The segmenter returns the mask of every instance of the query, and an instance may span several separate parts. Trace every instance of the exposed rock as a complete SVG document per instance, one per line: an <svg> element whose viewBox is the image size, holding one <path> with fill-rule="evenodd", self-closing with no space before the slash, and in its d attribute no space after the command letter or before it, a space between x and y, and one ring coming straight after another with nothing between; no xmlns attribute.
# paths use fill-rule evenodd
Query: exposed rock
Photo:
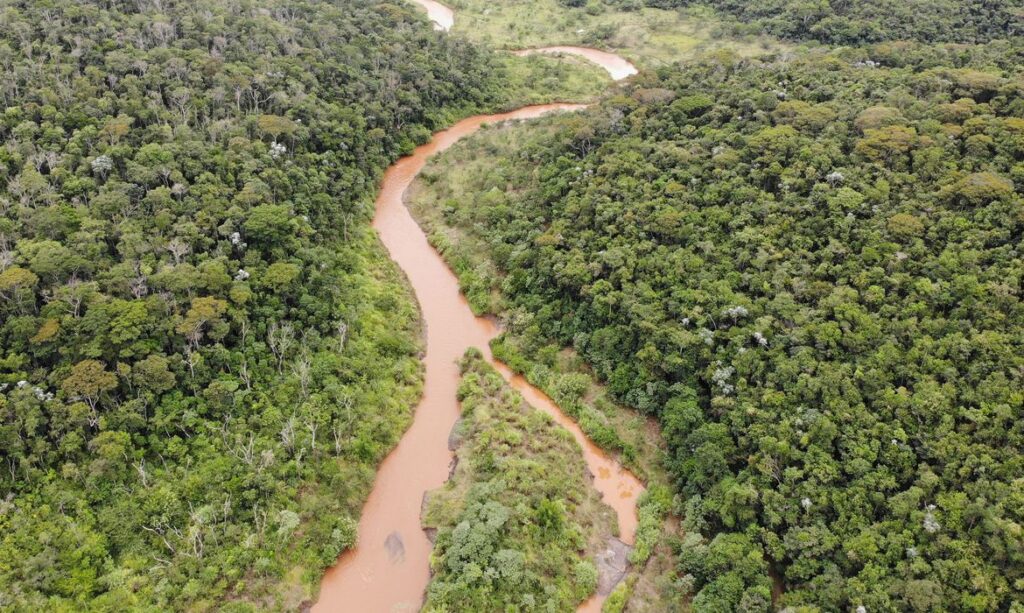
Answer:
<svg viewBox="0 0 1024 613"><path fill-rule="evenodd" d="M436 527L425 526L425 521L429 500L430 492L424 492L421 502L420 520L423 531L432 544L435 542L438 531ZM462 423L461 417L456 420L451 429L448 438L448 449L453 452L457 451L464 440L459 430ZM459 455L453 455L450 462L449 468L448 481L453 479L459 463Z"/></svg>
<svg viewBox="0 0 1024 613"><path fill-rule="evenodd" d="M431 545L435 544L438 532L438 528L432 528L427 527L423 528L423 530Z"/></svg>
<svg viewBox="0 0 1024 613"><path fill-rule="evenodd" d="M462 419L460 416L453 425L448 438L448 450L455 452L462 443L462 436L460 432L460 427L462 423Z"/></svg>
<svg viewBox="0 0 1024 613"><path fill-rule="evenodd" d="M598 569L598 584L597 593L603 596L607 596L625 576L629 567L628 557L633 548L616 537L609 537L606 549L596 555L596 565Z"/></svg>
<svg viewBox="0 0 1024 613"><path fill-rule="evenodd" d="M429 502L430 491L424 491L421 501L420 517L421 525L426 516L426 513Z"/></svg>
<svg viewBox="0 0 1024 613"><path fill-rule="evenodd" d="M404 562L405 550L403 539L399 533L396 531L388 535L384 543L389 555L390 561L393 563L397 563Z"/></svg>
<svg viewBox="0 0 1024 613"><path fill-rule="evenodd" d="M421 502L420 519L423 530L431 544L435 543L438 530L436 527L429 527L424 524L425 519L429 502L430 491L424 493Z"/></svg>

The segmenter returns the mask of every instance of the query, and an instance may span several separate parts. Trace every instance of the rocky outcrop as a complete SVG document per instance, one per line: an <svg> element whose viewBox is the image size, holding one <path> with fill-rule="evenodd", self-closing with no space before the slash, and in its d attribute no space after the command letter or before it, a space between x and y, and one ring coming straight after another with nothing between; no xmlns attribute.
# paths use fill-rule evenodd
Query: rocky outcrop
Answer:
<svg viewBox="0 0 1024 613"><path fill-rule="evenodd" d="M460 429L463 419L459 417L452 426L448 438L448 449L453 452L457 450L463 441Z"/></svg>
<svg viewBox="0 0 1024 613"><path fill-rule="evenodd" d="M598 582L597 593L602 596L607 596L625 576L629 567L628 557L633 548L616 537L609 537L606 549L598 553L595 560L598 570Z"/></svg>
<svg viewBox="0 0 1024 613"><path fill-rule="evenodd" d="M385 541L385 546L388 552L389 558L392 563L399 563L404 561L405 555L405 551L404 542L400 534L396 531L389 534Z"/></svg>

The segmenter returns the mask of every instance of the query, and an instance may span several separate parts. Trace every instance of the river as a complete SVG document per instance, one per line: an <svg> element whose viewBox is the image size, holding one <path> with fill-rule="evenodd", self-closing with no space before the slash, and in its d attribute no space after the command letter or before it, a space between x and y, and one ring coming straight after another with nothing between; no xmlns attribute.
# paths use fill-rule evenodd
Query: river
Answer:
<svg viewBox="0 0 1024 613"><path fill-rule="evenodd" d="M636 67L626 59L616 54L587 47L571 46L552 46L518 50L511 52L520 56L536 54L567 54L579 56L599 66L607 71L613 80L620 80L637 73Z"/></svg>
<svg viewBox="0 0 1024 613"><path fill-rule="evenodd" d="M435 29L443 31L449 31L454 24L454 13L451 8L434 0L411 0L426 10L428 18L434 23Z"/></svg>
<svg viewBox="0 0 1024 613"><path fill-rule="evenodd" d="M359 521L357 546L343 554L322 580L320 596L312 611L367 613L418 610L422 605L429 576L431 544L421 526L420 515L423 494L445 484L453 454L448 447L448 436L460 413L456 393L459 380L457 361L468 347L477 347L530 405L551 415L558 424L570 431L580 445L595 488L616 513L621 541L632 544L637 526L636 502L644 488L638 479L590 441L571 418L562 413L552 400L490 356L489 341L501 332L494 320L475 316L460 291L458 281L434 249L405 206L403 196L430 156L442 151L487 123L535 118L547 112L580 110L584 105L550 104L526 107L503 114L472 116L433 136L432 140L388 168L382 181L373 224L393 260L405 273L418 300L425 327L426 338L424 394L414 413L414 420L395 448L382 462ZM604 596L596 595L581 606L580 611L599 611ZM437 5L429 0L418 0L420 4Z"/></svg>
<svg viewBox="0 0 1024 613"><path fill-rule="evenodd" d="M636 67L627 60L616 54L588 47L565 45L559 45L526 49L514 50L513 54L522 56L541 53L546 54L566 54L579 56L605 69L613 80L619 80L637 73ZM422 7L426 12L429 19L433 22L435 29L447 32L454 26L454 10L434 0L411 0L416 4Z"/></svg>

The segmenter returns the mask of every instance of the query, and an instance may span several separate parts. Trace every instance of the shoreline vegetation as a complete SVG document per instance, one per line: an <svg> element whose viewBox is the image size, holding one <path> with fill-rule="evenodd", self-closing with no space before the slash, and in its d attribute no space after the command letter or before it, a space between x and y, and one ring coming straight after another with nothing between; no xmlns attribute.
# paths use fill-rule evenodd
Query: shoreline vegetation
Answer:
<svg viewBox="0 0 1024 613"><path fill-rule="evenodd" d="M430 157L476 131L484 122L533 117L556 110L579 110L579 104L526 107L501 115L473 116L440 133L411 156L394 164L387 172L377 204L374 224L391 256L407 274L427 320L427 392L417 410L417 419L379 473L366 508L376 510L363 514L358 532L362 545L343 556L325 578L316 608L328 609L344 604L373 610L419 602L428 581L430 545L422 533L420 496L414 494L439 487L446 480L450 455L447 443L450 429L458 417L456 394L458 373L454 362L466 347L485 347L498 331L493 321L476 318L459 295L458 280L431 248L407 210L402 197L407 187ZM514 376L501 364L494 365L516 390L572 434L593 477L592 485L608 506L615 510L622 541L632 544L636 530L636 502L645 490L635 477L586 438L581 429L541 392ZM599 594L586 605L599 608L602 599ZM404 556L404 566L393 567L394 556ZM487 583L473 587L486 596Z"/></svg>
<svg viewBox="0 0 1024 613"><path fill-rule="evenodd" d="M615 456L644 483L647 490L638 501L637 510L639 521L633 547L629 550L627 572L603 605L604 613L616 613L635 601L634 610L664 611L684 604L686 595L672 595L667 588L672 575L671 548L678 539L678 519L672 515L673 503L669 479L663 465L667 451L656 423L633 410L612 402L603 386L596 382L589 367L570 349L562 349L552 360L551 353L558 347L550 346L529 353L543 356L544 362L528 359L518 339L507 333L491 342L493 355L551 397L563 411L575 420L589 439L607 452Z"/></svg>

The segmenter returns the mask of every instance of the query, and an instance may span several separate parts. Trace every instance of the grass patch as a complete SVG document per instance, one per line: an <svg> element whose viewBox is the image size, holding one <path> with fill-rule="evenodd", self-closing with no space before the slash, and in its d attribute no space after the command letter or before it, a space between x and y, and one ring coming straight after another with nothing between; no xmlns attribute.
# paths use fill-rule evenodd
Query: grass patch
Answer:
<svg viewBox="0 0 1024 613"><path fill-rule="evenodd" d="M648 8L627 11L595 1L578 8L567 7L554 0L511 0L495 4L486 0L451 0L450 5L456 12L455 24L451 32L501 48L513 49L555 45L581 45L616 51L643 67L654 67L691 58L700 53L726 48L742 55L754 55L782 48L783 44L771 38L756 36L738 38L722 36L718 20L708 11L699 9L671 10Z"/></svg>
<svg viewBox="0 0 1024 613"><path fill-rule="evenodd" d="M511 55L501 56L508 79L505 90L507 102L502 110L508 110L526 105L553 102L588 102L598 97L609 85L611 81L606 71L589 62L576 57L561 58L539 55L522 57Z"/></svg>

